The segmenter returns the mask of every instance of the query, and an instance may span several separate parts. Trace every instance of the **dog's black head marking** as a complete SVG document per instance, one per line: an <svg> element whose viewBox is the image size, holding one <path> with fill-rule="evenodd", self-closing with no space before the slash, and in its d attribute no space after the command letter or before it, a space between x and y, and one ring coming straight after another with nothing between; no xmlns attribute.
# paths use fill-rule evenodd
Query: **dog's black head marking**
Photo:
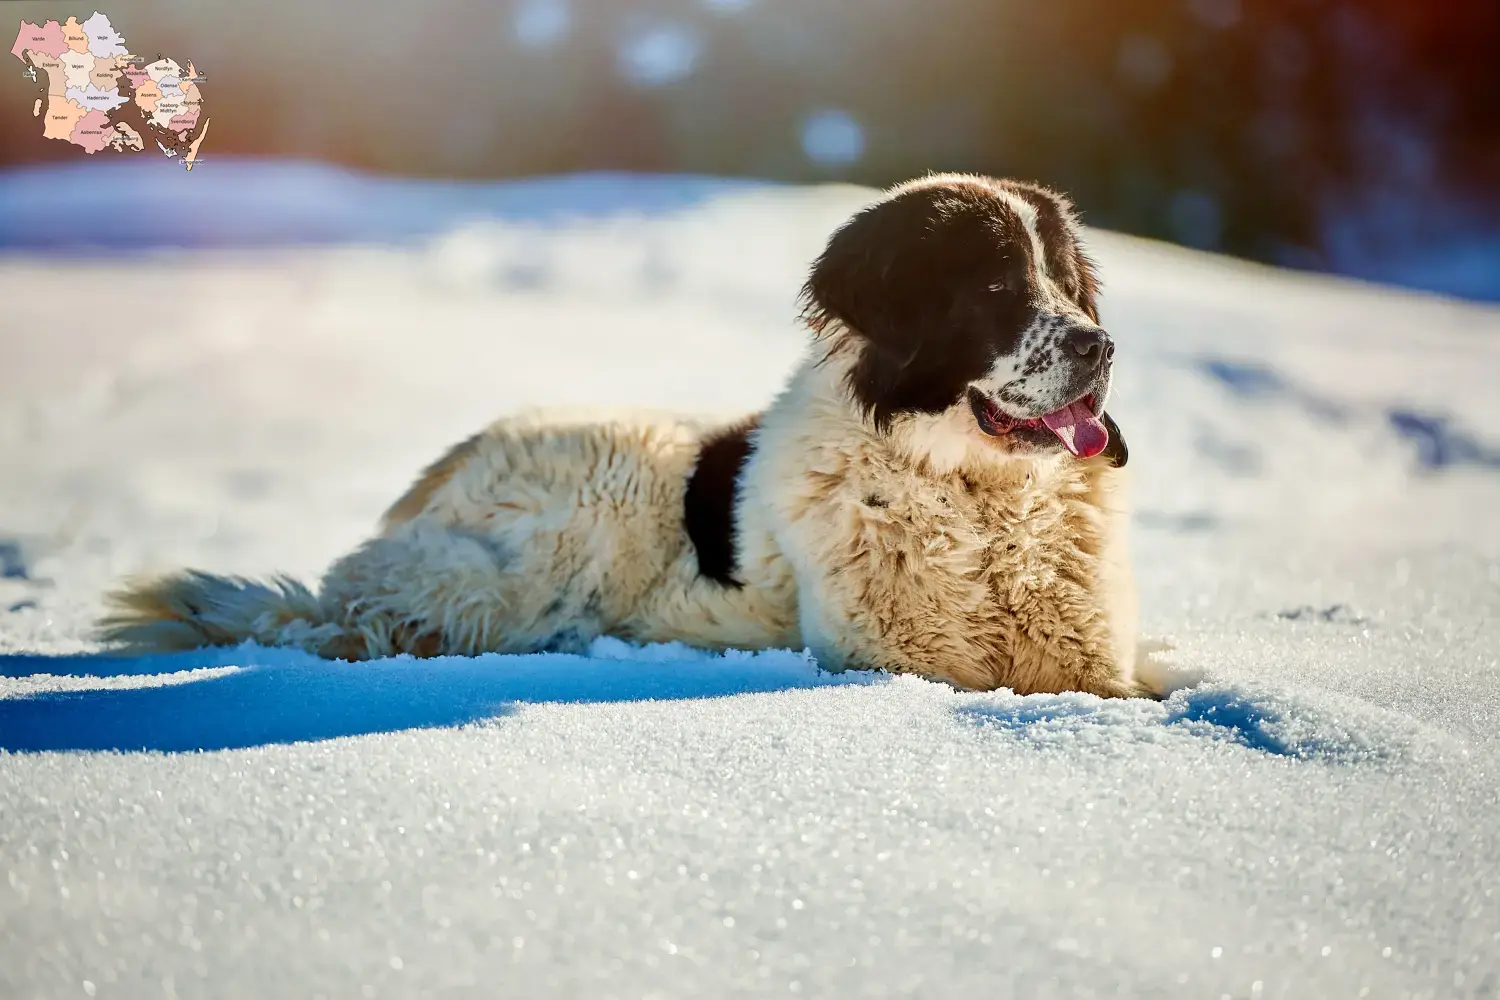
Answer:
<svg viewBox="0 0 1500 1000"><path fill-rule="evenodd" d="M966 175L937 175L903 185L853 217L832 236L801 292L804 319L815 333L858 351L848 371L847 384L853 399L877 429L887 430L902 413L938 414L962 403L970 388L983 392L995 408L1006 435L1014 425L1040 425L1041 418L1086 398L1095 401L1091 417L1077 416L1095 426L1107 394L1114 343L1098 325L1098 285L1093 263L1082 249L1075 212L1065 197L1037 185ZM1011 450L1035 451L1061 445L1044 427L1039 435L1017 434L1006 441Z"/></svg>

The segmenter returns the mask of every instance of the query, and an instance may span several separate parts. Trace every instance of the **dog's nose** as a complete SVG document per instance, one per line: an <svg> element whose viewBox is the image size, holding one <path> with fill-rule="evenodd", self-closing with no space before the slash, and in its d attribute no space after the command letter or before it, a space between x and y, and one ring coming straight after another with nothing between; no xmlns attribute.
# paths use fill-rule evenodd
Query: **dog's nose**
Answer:
<svg viewBox="0 0 1500 1000"><path fill-rule="evenodd" d="M1096 365L1113 358L1114 350L1114 343L1101 328L1077 328L1067 336L1068 342L1075 353L1090 363Z"/></svg>

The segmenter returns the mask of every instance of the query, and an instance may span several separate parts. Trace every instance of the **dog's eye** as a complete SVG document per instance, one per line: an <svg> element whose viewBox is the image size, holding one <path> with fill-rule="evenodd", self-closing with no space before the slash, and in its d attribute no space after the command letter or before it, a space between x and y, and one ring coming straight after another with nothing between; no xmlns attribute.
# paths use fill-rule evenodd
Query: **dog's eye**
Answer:
<svg viewBox="0 0 1500 1000"><path fill-rule="evenodd" d="M1021 290L1025 284L1025 278L1021 263L1012 259L1004 261L999 271L987 287L990 292L999 293L1015 293Z"/></svg>

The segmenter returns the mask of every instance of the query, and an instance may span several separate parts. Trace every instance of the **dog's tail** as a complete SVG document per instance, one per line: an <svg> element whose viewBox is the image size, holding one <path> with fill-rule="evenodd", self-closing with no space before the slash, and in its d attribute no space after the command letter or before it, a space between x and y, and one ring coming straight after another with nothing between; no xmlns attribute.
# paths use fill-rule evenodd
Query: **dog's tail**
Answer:
<svg viewBox="0 0 1500 1000"><path fill-rule="evenodd" d="M170 575L132 580L105 597L109 611L98 623L99 640L126 653L170 652L210 646L228 646L253 641L264 645L295 646L324 656L337 649L343 630L308 587L287 577L276 577L265 583L239 577L218 576L197 571L184 571Z"/></svg>

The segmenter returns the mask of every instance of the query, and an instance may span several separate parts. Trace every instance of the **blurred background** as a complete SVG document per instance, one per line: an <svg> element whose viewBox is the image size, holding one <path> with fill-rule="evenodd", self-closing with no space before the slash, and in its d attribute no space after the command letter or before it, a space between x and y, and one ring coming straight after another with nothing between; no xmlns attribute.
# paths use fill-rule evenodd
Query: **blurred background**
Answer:
<svg viewBox="0 0 1500 1000"><path fill-rule="evenodd" d="M487 179L600 170L710 174L788 181L846 180L881 186L928 170L969 170L1036 179L1068 191L1095 225L1293 267L1332 272L1483 299L1500 300L1500 8L1498 0L666 0L435 0L431 2L112 0L104 10L135 52L195 61L213 128L203 157L268 156L314 160L382 174ZM42 138L31 105L40 92L12 59L0 85L0 168L84 158L78 147ZM9 2L0 7L9 24L90 13L55 2Z"/></svg>

